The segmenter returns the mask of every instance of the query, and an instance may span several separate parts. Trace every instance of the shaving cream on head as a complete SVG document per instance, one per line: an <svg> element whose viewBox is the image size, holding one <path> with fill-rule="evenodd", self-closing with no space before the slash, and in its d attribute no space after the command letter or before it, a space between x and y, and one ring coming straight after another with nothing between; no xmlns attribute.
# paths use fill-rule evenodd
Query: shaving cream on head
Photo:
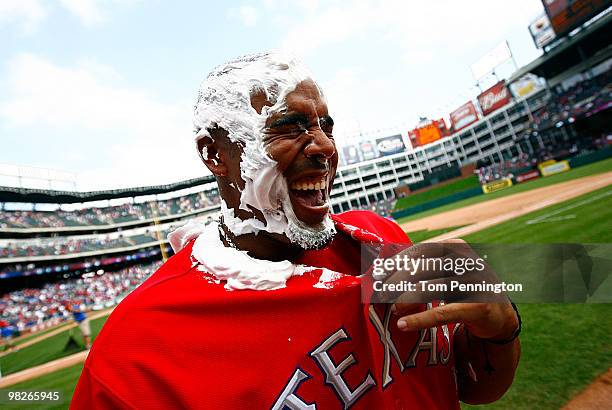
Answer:
<svg viewBox="0 0 612 410"><path fill-rule="evenodd" d="M312 77L302 62L289 55L278 53L264 53L244 56L217 67L209 74L200 87L194 110L194 124L196 140L206 137L212 138L209 131L216 127L226 130L230 141L241 144L243 150L240 165L244 188L241 192L239 209L250 211L249 206L261 211L265 219L265 224L255 218L243 220L234 216L234 210L223 204L221 211L224 223L234 235L257 233L263 230L272 233L284 234L293 242L304 248L319 247L328 242L335 233L333 223L328 216L318 227L307 226L297 219L293 211L285 178L277 169L277 162L268 155L261 138L269 114L286 110L285 98L301 82ZM252 107L251 95L263 92L271 106L263 106L260 114Z"/></svg>

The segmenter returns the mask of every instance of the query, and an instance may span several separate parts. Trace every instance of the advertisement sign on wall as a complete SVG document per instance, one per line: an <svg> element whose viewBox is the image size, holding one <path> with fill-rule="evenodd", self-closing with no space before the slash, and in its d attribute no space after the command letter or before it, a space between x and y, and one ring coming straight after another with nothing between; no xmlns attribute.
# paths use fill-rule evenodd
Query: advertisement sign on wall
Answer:
<svg viewBox="0 0 612 410"><path fill-rule="evenodd" d="M539 178L540 174L537 170L533 170L528 172L520 174L515 177L517 183L520 183Z"/></svg>
<svg viewBox="0 0 612 410"><path fill-rule="evenodd" d="M379 154L379 157L390 155L401 152L405 150L405 146L402 140L401 134L392 136L376 139L376 148Z"/></svg>
<svg viewBox="0 0 612 410"><path fill-rule="evenodd" d="M499 66L512 58L512 55L507 41L504 41L491 50L470 66L474 78L478 80L485 76Z"/></svg>
<svg viewBox="0 0 612 410"><path fill-rule="evenodd" d="M552 26L557 36L563 36L604 10L610 5L608 0L542 0L543 4Z"/></svg>
<svg viewBox="0 0 612 410"><path fill-rule="evenodd" d="M376 158L377 156L376 150L374 144L370 141L363 141L360 145L361 152L362 154L363 160L370 160Z"/></svg>
<svg viewBox="0 0 612 410"><path fill-rule="evenodd" d="M420 145L425 145L440 139L442 137L441 132L436 123L432 123L424 126L418 129L418 133L417 140Z"/></svg>
<svg viewBox="0 0 612 410"><path fill-rule="evenodd" d="M358 146L353 145L343 146L343 155L345 164L348 165L356 163L360 161L359 151L357 147Z"/></svg>
<svg viewBox="0 0 612 410"><path fill-rule="evenodd" d="M485 194L495 192L509 187L512 186L512 180L509 178L505 178L487 183L482 185L482 189Z"/></svg>
<svg viewBox="0 0 612 410"><path fill-rule="evenodd" d="M570 170L570 166L568 160L558 161L551 160L538 164L538 168L540 169L542 176L548 176Z"/></svg>
<svg viewBox="0 0 612 410"><path fill-rule="evenodd" d="M550 23L548 16L543 12L540 16L529 25L529 30L533 40L537 48L541 49L555 39L556 35Z"/></svg>
<svg viewBox="0 0 612 410"><path fill-rule="evenodd" d="M510 85L510 88L515 98L526 98L532 95L545 88L545 80L540 78L533 74L528 73Z"/></svg>
<svg viewBox="0 0 612 410"><path fill-rule="evenodd" d="M418 127L408 132L408 138L413 148L414 148L428 144L450 135L450 132L446 125L445 120L441 118L437 120L422 120Z"/></svg>
<svg viewBox="0 0 612 410"><path fill-rule="evenodd" d="M492 112L502 107L511 101L511 96L509 91L503 79L479 95L477 98L482 111L483 115L487 115Z"/></svg>
<svg viewBox="0 0 612 410"><path fill-rule="evenodd" d="M456 132L478 121L478 114L476 109L473 103L469 101L454 111L450 113L451 124L453 128L454 132Z"/></svg>

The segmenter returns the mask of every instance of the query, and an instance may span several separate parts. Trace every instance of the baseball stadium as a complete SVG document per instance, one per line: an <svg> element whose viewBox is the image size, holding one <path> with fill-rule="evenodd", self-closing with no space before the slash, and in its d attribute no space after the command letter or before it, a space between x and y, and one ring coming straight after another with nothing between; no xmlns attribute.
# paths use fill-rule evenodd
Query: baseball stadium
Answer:
<svg viewBox="0 0 612 410"><path fill-rule="evenodd" d="M612 9L607 1L543 1L542 15L527 28L542 55L502 76L497 68L513 59L506 42L490 53L484 75L477 79L478 95L437 119L424 118L399 132L384 132L336 142L339 164L328 195L332 214L367 210L396 223L415 245L459 238L473 244L612 244ZM52 189L62 177L50 170L26 165L0 165L0 256L0 387L3 409L68 409L89 353L96 351L96 340L115 308L167 263L173 261L176 247L168 235L194 220L206 230L228 217L224 191L213 174L164 184L100 190ZM607 271L581 303L518 303L521 356L514 380L501 399L478 407L500 409L600 409L612 407L612 262L607 254ZM19 401L7 399L10 392L57 393L57 400ZM112 408L110 404L92 403L92 408ZM513 269L521 269L522 260L514 260ZM300 408L300 403L277 408ZM37 187L28 186L26 181L36 181ZM176 407L190 407L178 401ZM477 407L461 403L461 408ZM487 75L488 85L480 82Z"/></svg>

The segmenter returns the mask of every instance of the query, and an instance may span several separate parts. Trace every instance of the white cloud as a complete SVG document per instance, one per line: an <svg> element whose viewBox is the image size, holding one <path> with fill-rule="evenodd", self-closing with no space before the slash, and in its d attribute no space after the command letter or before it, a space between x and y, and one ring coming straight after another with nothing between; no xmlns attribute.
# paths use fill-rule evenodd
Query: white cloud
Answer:
<svg viewBox="0 0 612 410"><path fill-rule="evenodd" d="M106 17L101 8L100 0L60 0L60 4L69 12L79 18L83 25L88 26L92 26L97 25L105 21Z"/></svg>
<svg viewBox="0 0 612 410"><path fill-rule="evenodd" d="M141 0L59 0L59 5L78 18L83 25L87 27L92 27L103 23L109 20L110 16L109 10L110 11L112 7L124 7L129 6L140 1Z"/></svg>
<svg viewBox="0 0 612 410"><path fill-rule="evenodd" d="M4 22L18 22L22 23L22 28L25 33L29 33L35 30L36 26L46 17L47 13L40 0L4 0L0 2L0 24Z"/></svg>
<svg viewBox="0 0 612 410"><path fill-rule="evenodd" d="M357 0L348 5L336 2L325 3L326 8L309 7L309 13L303 14L301 21L286 22L287 32L283 43L283 47L300 50L304 54L309 54L323 47L349 40L358 41L360 37L378 36L408 51L419 50L424 56L440 50L430 48L431 46L444 47L443 51L450 54L465 51L465 47L490 42L491 47L500 41L507 30L520 24L526 26L542 9L541 3L534 0L519 0L501 7L499 3L486 0L466 2L451 0L424 0L414 1L392 0L381 1L367 0Z"/></svg>
<svg viewBox="0 0 612 410"><path fill-rule="evenodd" d="M229 10L229 17L237 19L242 22L243 25L247 27L253 27L257 24L258 18L258 13L257 9L251 6L247 5L242 5L237 8L233 8Z"/></svg>
<svg viewBox="0 0 612 410"><path fill-rule="evenodd" d="M28 135L28 146L35 148L51 134L61 136L57 144L50 144L48 155L56 163L58 159L67 161L64 168L69 171L77 171L69 164L75 159L63 154L77 146L81 156L81 165L90 159L92 164L82 173L87 186L94 188L170 182L200 175L204 172L195 152L191 129L191 102L165 102L140 90L122 86L118 73L110 67L89 61L79 62L70 67L60 66L33 54L24 54L10 60L9 67L7 98L0 101L0 120L13 131Z"/></svg>
<svg viewBox="0 0 612 410"><path fill-rule="evenodd" d="M109 19L109 10L114 6L128 6L141 0L55 0L55 2L39 0L0 0L0 24L4 22L12 22L19 23L24 33L29 34L35 31L39 24L49 17L50 12L54 7L63 9L76 17L84 26L89 27L95 26L105 22Z"/></svg>
<svg viewBox="0 0 612 410"><path fill-rule="evenodd" d="M384 25L385 16L378 10L380 6L375 3L357 1L349 7L341 5L332 5L322 10L317 11L312 9L307 13L302 21L298 23L286 21L288 29L283 38L281 48L293 50L299 50L300 54L307 55L313 53L320 48L345 41L353 37L357 37L366 30L379 28Z"/></svg>
<svg viewBox="0 0 612 410"><path fill-rule="evenodd" d="M361 129L378 129L384 124L408 126L416 124L419 115L444 115L466 100L465 91L473 84L468 66L488 50L520 29L527 33L527 25L543 8L538 0L519 0L504 5L486 0L471 1L439 0L406 1L402 0L357 0L348 5L341 2L331 1L312 6L305 13L297 13L278 4L273 7L280 7L271 19L284 32L280 46L298 53L307 59L326 56L328 65L340 66L323 84L330 103L330 108L343 118L352 118L348 133L359 123ZM262 5L272 8L267 0ZM341 61L335 54L343 55ZM354 50L353 55L344 51Z"/></svg>
<svg viewBox="0 0 612 410"><path fill-rule="evenodd" d="M385 133L396 133L407 127L402 127L400 119L405 123L407 119L410 107L410 101L403 97L397 86L393 88L392 80L377 76L367 75L367 71L362 68L350 67L342 67L337 70L333 76L321 83L323 89L335 123L334 132L337 142L341 145L349 144L351 139L362 139L360 137L375 138Z"/></svg>

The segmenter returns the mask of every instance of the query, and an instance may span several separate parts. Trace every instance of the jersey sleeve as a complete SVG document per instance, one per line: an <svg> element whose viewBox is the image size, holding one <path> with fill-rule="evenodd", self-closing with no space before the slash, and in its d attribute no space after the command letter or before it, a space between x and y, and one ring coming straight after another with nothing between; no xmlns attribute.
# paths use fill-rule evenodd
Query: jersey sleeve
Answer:
<svg viewBox="0 0 612 410"><path fill-rule="evenodd" d="M344 222L369 231L381 237L384 241L388 242L406 244L410 244L412 243L401 227L395 222L370 211L355 210L336 215L336 218Z"/></svg>
<svg viewBox="0 0 612 410"><path fill-rule="evenodd" d="M91 409L131 409L136 408L120 398L109 388L93 375L86 364L83 370L75 390L70 406L70 410Z"/></svg>

